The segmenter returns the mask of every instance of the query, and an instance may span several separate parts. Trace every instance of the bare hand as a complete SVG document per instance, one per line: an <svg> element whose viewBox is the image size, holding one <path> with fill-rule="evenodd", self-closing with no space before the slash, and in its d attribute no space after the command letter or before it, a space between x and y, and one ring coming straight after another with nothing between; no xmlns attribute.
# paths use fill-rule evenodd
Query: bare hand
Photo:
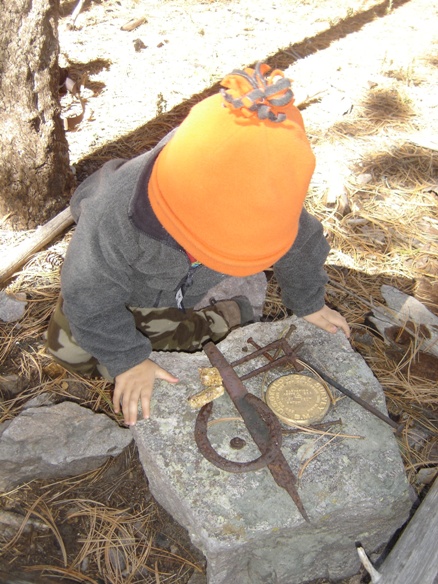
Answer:
<svg viewBox="0 0 438 584"><path fill-rule="evenodd" d="M152 394L155 379L161 379L173 383L178 382L178 379L152 361L148 359L144 361L119 375L115 379L115 387L113 397L114 413L119 413L121 407L124 415L124 420L127 425L135 425L137 420L138 406L140 400L144 419L148 419L150 415L150 401Z"/></svg>
<svg viewBox="0 0 438 584"><path fill-rule="evenodd" d="M345 318L336 311L329 308L328 306L324 305L324 307L318 311L304 317L305 320L326 331L332 333L336 333L340 327L348 339L350 336L350 328Z"/></svg>

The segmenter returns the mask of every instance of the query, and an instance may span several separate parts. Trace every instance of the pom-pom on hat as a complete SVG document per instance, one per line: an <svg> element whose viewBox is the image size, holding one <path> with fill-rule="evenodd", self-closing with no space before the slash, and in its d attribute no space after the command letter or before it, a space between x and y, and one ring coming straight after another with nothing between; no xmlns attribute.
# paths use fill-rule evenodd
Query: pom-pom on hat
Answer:
<svg viewBox="0 0 438 584"><path fill-rule="evenodd" d="M224 78L221 92L205 99L194 106L156 160L148 186L150 201L157 218L178 243L190 254L209 268L229 275L242 276L254 274L270 267L288 251L296 238L301 211L315 164L314 156L305 133L301 114L294 105L290 82L280 70L271 71L266 64L258 64L255 69L236 70Z"/></svg>

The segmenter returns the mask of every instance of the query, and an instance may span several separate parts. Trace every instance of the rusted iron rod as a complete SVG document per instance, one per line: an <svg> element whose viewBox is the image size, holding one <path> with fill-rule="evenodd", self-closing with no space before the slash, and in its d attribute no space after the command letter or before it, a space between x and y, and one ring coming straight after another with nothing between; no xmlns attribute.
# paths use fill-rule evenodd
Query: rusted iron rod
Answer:
<svg viewBox="0 0 438 584"><path fill-rule="evenodd" d="M265 346L237 360L230 363L231 366L234 367L254 359L259 356L267 356L263 353L268 352L272 349L278 348L281 344L282 339L278 339Z"/></svg>
<svg viewBox="0 0 438 584"><path fill-rule="evenodd" d="M251 337L247 339L247 343L251 344L254 347L258 350L262 350L264 351L262 354L267 360L271 362L275 360L275 357L270 354L266 349L257 344L252 337Z"/></svg>
<svg viewBox="0 0 438 584"><path fill-rule="evenodd" d="M241 376L240 379L242 381L249 379L271 369L276 366L290 363L290 357L286 355L279 358L269 362L268 364L260 367Z"/></svg>
<svg viewBox="0 0 438 584"><path fill-rule="evenodd" d="M396 434L400 434L404 426L403 424L398 424L375 407L344 387L339 383L331 378L312 364L310 364L300 358L299 360L304 364L310 367L325 381L337 389L342 393L360 405L365 409L392 427L396 430Z"/></svg>

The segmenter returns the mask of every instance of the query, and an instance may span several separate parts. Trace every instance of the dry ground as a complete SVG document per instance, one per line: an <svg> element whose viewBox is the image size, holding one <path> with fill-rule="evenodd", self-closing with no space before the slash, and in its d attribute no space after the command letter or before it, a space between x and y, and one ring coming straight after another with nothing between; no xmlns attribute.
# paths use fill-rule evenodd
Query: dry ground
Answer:
<svg viewBox="0 0 438 584"><path fill-rule="evenodd" d="M398 334L392 346L371 333L366 317L370 303L381 303L380 285L386 282L414 295L437 313L438 158L437 49L438 12L429 0L361 1L294 1L172 0L163 2L110 0L86 4L73 29L68 26L74 3L63 3L60 25L61 63L75 80L83 77L84 118L68 135L72 162L79 182L110 157L130 157L149 148L183 119L193 103L216 90L221 77L232 70L262 60L286 70L292 79L318 163L306 205L323 223L333 249L328 264L330 278L327 300L347 317L353 328L352 345L361 352L384 387L390 414L407 425L399 444L410 481L420 495L426 489L420 472L437 467L437 361L421 353L421 337ZM0 567L13 572L26 565L58 578L67 573L71 581L97 583L186 582L194 568L203 570L202 559L191 547L186 536L152 500L134 448L94 473L56 483L33 483L1 497L1 507L41 521L49 529L36 528L7 541L0 556ZM1 406L1 421L13 418L31 396L48 391L58 399L72 399L111 416L111 387L105 383L73 379L52 366L41 350L43 333L59 290L59 270L70 233L36 256L9 284L9 291L25 291L32 302L19 325L3 325L0 349L3 373L19 373L25 385L18 399L5 394ZM266 314L280 319L284 313L273 281L266 306ZM61 99L64 118L80 113L80 101L67 95ZM5 225L0 243L5 247L27 235L9 232ZM126 22L143 16L147 21L131 32L120 30ZM365 580L360 573L347 582L354 583Z"/></svg>

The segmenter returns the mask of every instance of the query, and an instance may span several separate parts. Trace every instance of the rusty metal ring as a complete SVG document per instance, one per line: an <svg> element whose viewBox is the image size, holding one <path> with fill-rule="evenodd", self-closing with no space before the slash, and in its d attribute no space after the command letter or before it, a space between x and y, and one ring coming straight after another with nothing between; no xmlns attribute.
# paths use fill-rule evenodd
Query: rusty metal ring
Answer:
<svg viewBox="0 0 438 584"><path fill-rule="evenodd" d="M207 460L217 467L228 472L239 473L254 471L264 468L273 462L276 458L279 445L279 439L281 442L281 426L279 435L278 430L279 424L277 419L265 404L255 396L249 393L246 397L248 402L252 404L258 410L263 410L262 416L269 429L268 437L261 456L251 461L243 462L232 461L220 455L213 447L207 435L207 431L208 421L213 408L213 402L210 402L202 407L196 419L194 437L199 450Z"/></svg>

